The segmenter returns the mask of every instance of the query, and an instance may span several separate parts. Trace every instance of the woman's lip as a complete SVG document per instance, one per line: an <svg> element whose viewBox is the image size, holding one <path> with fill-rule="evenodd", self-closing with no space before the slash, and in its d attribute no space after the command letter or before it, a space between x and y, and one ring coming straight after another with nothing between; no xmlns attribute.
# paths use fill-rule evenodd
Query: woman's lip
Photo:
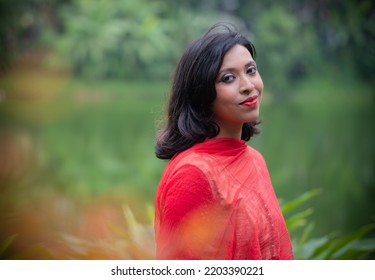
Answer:
<svg viewBox="0 0 375 280"><path fill-rule="evenodd" d="M248 98L247 99L240 103L240 105L244 105L252 107L256 105L257 105L257 100L258 96L252 96Z"/></svg>

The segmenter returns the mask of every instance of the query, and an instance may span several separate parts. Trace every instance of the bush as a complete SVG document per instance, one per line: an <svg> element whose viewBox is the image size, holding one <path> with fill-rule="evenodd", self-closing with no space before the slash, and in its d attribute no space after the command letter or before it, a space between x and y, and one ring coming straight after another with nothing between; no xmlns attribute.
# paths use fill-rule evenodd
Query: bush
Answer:
<svg viewBox="0 0 375 280"><path fill-rule="evenodd" d="M337 232L334 232L318 238L310 238L310 235L316 223L307 219L313 212L312 207L302 211L294 213L297 208L306 204L307 202L321 193L317 188L303 194L290 202L282 203L282 211L286 218L286 222L292 239L295 259L315 260L352 260L367 259L372 257L375 250L375 238L370 236L374 234L375 224L366 225L353 232L348 233L343 235Z"/></svg>

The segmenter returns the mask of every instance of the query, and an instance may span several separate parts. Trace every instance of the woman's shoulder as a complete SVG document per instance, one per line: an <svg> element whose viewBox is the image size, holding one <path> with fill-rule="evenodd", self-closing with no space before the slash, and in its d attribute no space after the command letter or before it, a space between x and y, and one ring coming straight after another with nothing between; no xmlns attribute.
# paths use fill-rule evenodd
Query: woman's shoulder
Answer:
<svg viewBox="0 0 375 280"><path fill-rule="evenodd" d="M246 150L247 159L253 163L254 164L261 167L263 169L267 169L267 166L266 161L262 153L254 147L248 146Z"/></svg>
<svg viewBox="0 0 375 280"><path fill-rule="evenodd" d="M186 153L182 152L173 158L168 165L169 172L175 174L186 174L192 176L200 176L206 174L208 169L214 163L214 159L212 155L196 152L192 152Z"/></svg>
<svg viewBox="0 0 375 280"><path fill-rule="evenodd" d="M248 152L249 153L253 156L263 158L263 156L260 151L256 148L249 145L247 145L246 149Z"/></svg>
<svg viewBox="0 0 375 280"><path fill-rule="evenodd" d="M168 166L164 172L158 187L157 196L166 198L167 197L178 197L185 196L191 193L199 193L203 192L211 194L211 189L207 174L197 165L186 162L178 165Z"/></svg>

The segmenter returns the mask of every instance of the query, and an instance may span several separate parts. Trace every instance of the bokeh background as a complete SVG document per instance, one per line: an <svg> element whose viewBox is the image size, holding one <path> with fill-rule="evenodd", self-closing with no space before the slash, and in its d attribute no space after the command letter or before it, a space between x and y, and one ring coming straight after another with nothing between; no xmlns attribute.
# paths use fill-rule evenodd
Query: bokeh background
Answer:
<svg viewBox="0 0 375 280"><path fill-rule="evenodd" d="M375 6L372 0L319 0L315 1L277 0L248 1L244 0L185 0L111 0L0 0L0 259L154 259L153 218L153 203L155 191L166 162L154 157L155 134L163 122L163 111L175 65L188 43L219 21L229 21L241 28L257 47L257 63L265 85L265 95L261 111L262 133L249 143L262 152L267 162L275 189L286 212L294 244L302 245L296 254L297 258L339 258L341 254L322 254L324 244L362 254L346 255L342 258L374 258L362 252L375 250L375 241L372 223L375 218L375 180L374 176L375 140Z"/></svg>

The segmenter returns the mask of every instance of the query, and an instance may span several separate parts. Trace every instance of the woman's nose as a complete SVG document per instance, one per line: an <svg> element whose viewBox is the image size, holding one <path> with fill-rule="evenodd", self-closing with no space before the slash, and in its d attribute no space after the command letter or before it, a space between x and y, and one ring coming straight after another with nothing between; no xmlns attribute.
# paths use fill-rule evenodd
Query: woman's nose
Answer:
<svg viewBox="0 0 375 280"><path fill-rule="evenodd" d="M245 76L247 77L242 77L241 79L240 92L246 94L250 93L254 88L254 85L251 80L251 77Z"/></svg>

